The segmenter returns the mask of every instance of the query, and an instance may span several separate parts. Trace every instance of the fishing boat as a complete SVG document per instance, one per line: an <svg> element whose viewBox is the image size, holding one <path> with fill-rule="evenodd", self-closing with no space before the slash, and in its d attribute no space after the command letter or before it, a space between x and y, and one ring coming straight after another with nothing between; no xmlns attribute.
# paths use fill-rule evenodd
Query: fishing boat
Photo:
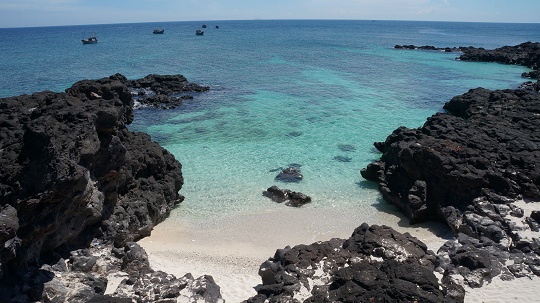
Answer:
<svg viewBox="0 0 540 303"><path fill-rule="evenodd" d="M95 34L91 34L93 35L87 38L88 39L83 39L81 40L83 44L96 44L98 40L97 39L95 36Z"/></svg>
<svg viewBox="0 0 540 303"><path fill-rule="evenodd" d="M164 33L164 29L154 29L153 32L153 34L162 34Z"/></svg>
<svg viewBox="0 0 540 303"><path fill-rule="evenodd" d="M196 35L200 36L204 35L204 31L203 31L199 29L196 30Z"/></svg>

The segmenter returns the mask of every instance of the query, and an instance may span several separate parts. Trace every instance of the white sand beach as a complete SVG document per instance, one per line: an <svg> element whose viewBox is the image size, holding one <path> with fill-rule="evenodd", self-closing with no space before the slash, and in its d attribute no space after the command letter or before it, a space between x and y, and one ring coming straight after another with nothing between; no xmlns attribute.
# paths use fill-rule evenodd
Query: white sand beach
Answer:
<svg viewBox="0 0 540 303"><path fill-rule="evenodd" d="M504 303L513 302L528 303L539 302L540 300L538 296L538 287L540 284L540 278L536 277L525 277L516 279L509 281L503 281L497 277L492 280L492 282L480 288L470 289L472 288L466 288L465 303Z"/></svg>

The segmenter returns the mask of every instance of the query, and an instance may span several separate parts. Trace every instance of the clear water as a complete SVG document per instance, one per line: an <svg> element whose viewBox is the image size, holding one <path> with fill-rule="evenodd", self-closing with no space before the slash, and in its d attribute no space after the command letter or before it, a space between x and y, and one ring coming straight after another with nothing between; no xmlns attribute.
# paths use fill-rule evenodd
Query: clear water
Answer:
<svg viewBox="0 0 540 303"><path fill-rule="evenodd" d="M492 48L529 41L540 41L540 24L509 24L376 21L210 21L203 37L193 34L201 23L185 22L5 29L0 29L0 97L45 90L61 91L80 79L99 78L120 72L130 78L140 78L150 73L167 74L182 73L191 81L210 86L211 90L185 102L183 106L173 110L143 109L136 111L136 119L129 129L149 133L153 139L172 152L183 165L185 184L181 192L187 199L171 216L171 221L253 213L284 206L274 204L262 195L263 190L273 185L305 193L313 197L310 209L354 210L369 216L380 199L375 186L361 178L359 170L381 155L373 148L373 142L382 141L398 126L419 127L452 97L478 86L494 89L515 88L523 81L519 75L527 68L494 64L455 61L455 53L393 50L395 44L433 45L438 47L473 46ZM279 169L294 163L300 165L304 178L301 182L285 184L274 181ZM97 45L83 45L79 40L95 32L99 40ZM165 28L165 35L153 35L152 30L157 27Z"/></svg>

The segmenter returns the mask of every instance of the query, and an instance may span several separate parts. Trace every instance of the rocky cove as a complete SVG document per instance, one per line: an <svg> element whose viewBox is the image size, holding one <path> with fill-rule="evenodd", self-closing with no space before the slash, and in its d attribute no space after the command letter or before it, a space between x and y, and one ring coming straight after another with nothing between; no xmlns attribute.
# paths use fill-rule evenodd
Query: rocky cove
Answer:
<svg viewBox="0 0 540 303"><path fill-rule="evenodd" d="M143 133L130 133L126 127L133 119L134 99L130 90L138 90L136 99L155 99L163 107L178 105L191 93L208 89L189 83L181 76L151 76L139 81L131 81L119 74L99 80L77 82L64 93L43 92L0 100L1 142L0 160L1 182L0 253L2 302L170 302L221 301L220 289L209 275L196 278L188 274L180 278L151 269L144 251L134 241L149 235L154 226L165 219L174 206L183 200L178 193L183 184L180 163ZM436 114L419 129L398 128L386 141L374 145L383 153L380 160L369 165L362 173L365 178L377 182L385 200L398 206L414 222L441 220L453 228L456 236L435 254L413 236L400 234L387 227L362 225L348 238L281 249L261 266L262 283L257 289L259 295L245 300L255 302L330 302L386 301L461 302L465 294L462 283L478 288L495 276L508 278L539 274L538 212L526 210L518 200L538 201L540 181L538 164L540 111L539 95L533 90L490 91L477 88L445 104L446 113ZM527 43L506 49L510 61L487 55L489 51L470 48L477 55L464 60L494 61L538 67L538 43ZM112 295L104 295L107 287L113 287L107 277L114 272L125 273ZM438 281L434 272L442 273L443 279ZM529 59L520 61L516 51ZM146 98L146 89L154 92Z"/></svg>

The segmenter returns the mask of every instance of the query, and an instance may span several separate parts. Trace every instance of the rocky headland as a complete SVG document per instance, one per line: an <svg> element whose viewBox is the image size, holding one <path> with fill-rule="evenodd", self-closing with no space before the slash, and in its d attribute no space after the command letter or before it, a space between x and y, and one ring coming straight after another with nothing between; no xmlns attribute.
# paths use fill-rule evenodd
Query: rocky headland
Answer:
<svg viewBox="0 0 540 303"><path fill-rule="evenodd" d="M133 119L133 100L130 83L124 76L118 74L99 80L78 82L61 94L49 91L0 99L0 243L0 302L86 302L93 299L107 300L105 294L109 273L124 272L128 277L113 294L118 298L134 298L140 303L182 296L197 298L213 295L213 302L220 298L219 289L210 276L195 279L189 275L179 279L150 269L144 251L133 242L149 235L154 226L165 219L175 205L182 202L183 197L178 193L183 184L181 165L170 153L152 141L147 134L128 131L127 126Z"/></svg>

